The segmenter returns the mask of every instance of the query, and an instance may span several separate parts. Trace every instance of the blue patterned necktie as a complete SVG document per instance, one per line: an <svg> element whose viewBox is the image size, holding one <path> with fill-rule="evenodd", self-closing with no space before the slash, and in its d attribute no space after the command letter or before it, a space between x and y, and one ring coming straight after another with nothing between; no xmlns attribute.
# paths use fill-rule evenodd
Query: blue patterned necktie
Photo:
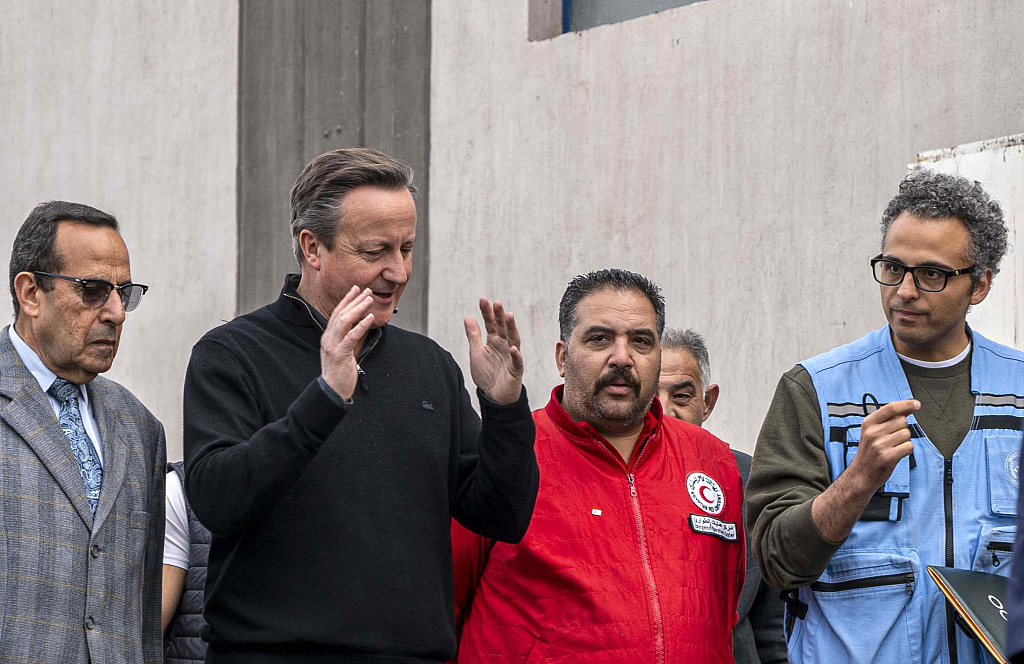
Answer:
<svg viewBox="0 0 1024 664"><path fill-rule="evenodd" d="M79 465L80 473L83 479L92 513L95 515L98 503L102 481L102 466L94 448L86 433L80 411L78 401L79 387L59 377L54 380L48 391L60 403L59 424L70 444L73 453Z"/></svg>

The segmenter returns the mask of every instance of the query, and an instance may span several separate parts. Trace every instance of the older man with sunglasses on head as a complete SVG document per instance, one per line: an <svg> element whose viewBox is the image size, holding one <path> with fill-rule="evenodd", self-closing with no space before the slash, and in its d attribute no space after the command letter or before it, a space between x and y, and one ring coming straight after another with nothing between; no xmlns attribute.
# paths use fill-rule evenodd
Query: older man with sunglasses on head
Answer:
<svg viewBox="0 0 1024 664"><path fill-rule="evenodd" d="M128 253L114 217L85 205L55 201L41 204L31 212L16 236L10 262L10 282L16 322L0 334L0 537L0 661L58 661L78 664L162 662L160 605L161 553L164 531L165 436L161 423L125 388L97 375L109 369L116 354L126 312L135 309L148 287L132 283Z"/></svg>
<svg viewBox="0 0 1024 664"><path fill-rule="evenodd" d="M952 567L1006 575L1017 518L1017 481L1024 398L1024 353L992 342L966 325L967 310L985 299L1008 243L1001 207L978 184L956 176L920 170L906 177L882 216L882 253L871 262L888 325L848 344L802 362L782 377L760 433L747 486L747 501L754 551L763 573L776 587L786 589L788 646L790 662L983 662L983 647L954 625L954 613L926 572L926 566Z"/></svg>

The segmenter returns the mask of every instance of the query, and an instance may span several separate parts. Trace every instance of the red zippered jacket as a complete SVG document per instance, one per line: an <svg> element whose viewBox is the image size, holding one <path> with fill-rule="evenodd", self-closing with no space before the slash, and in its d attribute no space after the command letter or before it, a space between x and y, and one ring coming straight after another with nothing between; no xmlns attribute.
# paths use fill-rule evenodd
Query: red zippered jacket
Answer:
<svg viewBox="0 0 1024 664"><path fill-rule="evenodd" d="M562 387L556 387L546 408L533 412L537 430L535 449L541 473L540 487L532 522L524 540L514 545L487 540L453 523L456 620L462 626L457 664L559 661L563 664L582 662L645 662L667 664L732 662L732 635L745 569L741 482L735 460L727 445L699 427L662 415L661 403L655 398L628 467L613 447L588 424L574 422L561 406Z"/></svg>

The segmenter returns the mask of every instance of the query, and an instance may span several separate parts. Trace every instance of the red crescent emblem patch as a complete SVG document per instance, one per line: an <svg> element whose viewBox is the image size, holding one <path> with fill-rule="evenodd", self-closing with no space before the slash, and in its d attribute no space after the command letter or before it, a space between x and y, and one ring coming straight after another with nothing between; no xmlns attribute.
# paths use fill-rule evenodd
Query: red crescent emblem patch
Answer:
<svg viewBox="0 0 1024 664"><path fill-rule="evenodd" d="M702 472L694 472L687 476L686 483L687 490L695 505L708 514L716 515L721 513L724 507L724 493L715 479Z"/></svg>

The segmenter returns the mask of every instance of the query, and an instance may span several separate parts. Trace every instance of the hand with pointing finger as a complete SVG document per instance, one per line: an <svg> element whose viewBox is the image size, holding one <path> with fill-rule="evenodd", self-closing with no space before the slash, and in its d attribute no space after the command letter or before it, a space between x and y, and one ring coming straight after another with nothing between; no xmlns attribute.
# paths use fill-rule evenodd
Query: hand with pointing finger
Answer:
<svg viewBox="0 0 1024 664"><path fill-rule="evenodd" d="M480 327L476 320L470 317L464 320L465 330L470 346L470 368L472 379L488 398L500 404L511 404L518 400L521 392L524 364L520 349L520 336L512 313L506 313L501 303L496 300L492 306L487 298L480 298L479 305L486 332L486 342L482 339Z"/></svg>
<svg viewBox="0 0 1024 664"><path fill-rule="evenodd" d="M913 450L907 416L921 407L920 401L908 399L887 404L865 417L861 426L861 437L858 450L847 472L852 472L858 478L865 488L869 488L872 493L884 485L901 459L911 454Z"/></svg>
<svg viewBox="0 0 1024 664"><path fill-rule="evenodd" d="M357 286L353 286L333 311L320 341L321 372L324 379L331 388L345 400L351 399L358 379L358 366L356 357L374 320L373 314L367 313L373 301L370 289L359 290Z"/></svg>

